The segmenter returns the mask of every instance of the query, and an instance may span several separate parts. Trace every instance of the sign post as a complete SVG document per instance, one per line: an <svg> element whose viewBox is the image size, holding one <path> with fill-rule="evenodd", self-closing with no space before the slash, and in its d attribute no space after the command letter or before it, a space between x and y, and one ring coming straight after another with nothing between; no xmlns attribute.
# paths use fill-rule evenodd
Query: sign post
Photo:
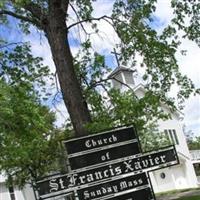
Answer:
<svg viewBox="0 0 200 200"><path fill-rule="evenodd" d="M127 127L125 128L115 129L110 131L97 134L69 140L63 142L67 152L69 162L71 169L70 173L51 176L45 178L37 181L38 195L39 199L47 199L52 197L61 196L72 193L76 190L79 200L99 200L114 199L118 200L122 199L124 200L128 199L141 200L154 200L155 196L151 184L149 177L146 173L151 171L178 164L179 162L175 147L173 146L146 153L142 153L136 131L133 127Z"/></svg>

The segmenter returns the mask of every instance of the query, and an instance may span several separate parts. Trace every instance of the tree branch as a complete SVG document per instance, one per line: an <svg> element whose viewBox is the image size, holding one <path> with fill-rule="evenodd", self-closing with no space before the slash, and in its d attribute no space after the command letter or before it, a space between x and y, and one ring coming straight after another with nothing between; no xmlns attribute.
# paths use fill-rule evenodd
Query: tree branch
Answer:
<svg viewBox="0 0 200 200"><path fill-rule="evenodd" d="M37 28L42 28L44 30L46 26L48 23L48 19L47 10L45 8L41 8L39 5L32 2L28 2L28 3L24 5L24 9L30 12L33 16L34 17L38 20L37 26L39 27Z"/></svg>
<svg viewBox="0 0 200 200"><path fill-rule="evenodd" d="M8 15L21 20L24 21L29 22L33 24L38 26L39 25L37 21L30 18L26 16L20 15L8 10L0 10L0 15Z"/></svg>
<svg viewBox="0 0 200 200"><path fill-rule="evenodd" d="M78 14L77 13L77 12L73 5L71 3L69 4L72 9L74 12L78 20L79 23L81 21ZM82 24L81 22L80 24L81 26L86 35L88 34L83 25ZM70 28L72 27L68 27L68 31ZM77 23L76 24L77 26ZM74 24L74 26L75 26L75 25Z"/></svg>
<svg viewBox="0 0 200 200"><path fill-rule="evenodd" d="M100 85L104 82L109 81L107 80L112 80L109 78L105 78L107 79L102 79L98 81L95 81L94 83L94 81L90 83L87 89L88 90L92 89Z"/></svg>
<svg viewBox="0 0 200 200"><path fill-rule="evenodd" d="M110 79L113 79L118 82L125 86L129 89L134 93L136 92L132 89L134 88L132 88L127 84L119 80L114 77Z"/></svg>
<svg viewBox="0 0 200 200"><path fill-rule="evenodd" d="M113 24L108 20L112 20L112 18L108 16L105 15L97 18L91 18L83 20L81 20L75 23L68 26L68 30L69 29L79 24L86 23L84 22L98 21L102 20L102 19L106 21L111 25Z"/></svg>
<svg viewBox="0 0 200 200"><path fill-rule="evenodd" d="M32 2L30 2L24 5L24 9L29 11L32 15L40 21L42 19L47 17L45 13L45 9L43 9L38 5Z"/></svg>
<svg viewBox="0 0 200 200"><path fill-rule="evenodd" d="M22 42L14 42L12 43L11 43L0 45L0 49L7 48L10 46L14 45L25 44Z"/></svg>

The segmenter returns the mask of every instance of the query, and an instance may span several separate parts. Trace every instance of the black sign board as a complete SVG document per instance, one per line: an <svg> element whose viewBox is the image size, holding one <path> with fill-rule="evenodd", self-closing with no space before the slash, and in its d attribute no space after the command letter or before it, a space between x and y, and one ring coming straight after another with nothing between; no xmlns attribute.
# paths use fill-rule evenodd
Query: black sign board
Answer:
<svg viewBox="0 0 200 200"><path fill-rule="evenodd" d="M143 186L149 187L148 177L147 179L146 173L141 173L143 174L139 174L132 176L128 177L110 181L97 185L89 187L84 188L77 191L78 197L82 200L82 199L89 200L97 199L101 197L105 197L112 196L115 194L125 192L127 192L134 189L139 189Z"/></svg>
<svg viewBox="0 0 200 200"><path fill-rule="evenodd" d="M38 189L37 193L38 199L45 199L58 196L60 197L74 192L75 190L80 200L104 200L108 199L119 200L155 200L154 195L149 178L146 177L146 172L174 165L179 163L177 154L174 145L167 148L152 152L144 153L142 154L136 132L132 126L127 128L121 128L97 134L69 140L63 142L65 147L67 150L67 157L72 171L67 174L62 174L45 178L36 182L36 185Z"/></svg>
<svg viewBox="0 0 200 200"><path fill-rule="evenodd" d="M128 159L126 160L111 164L107 164L103 166L94 168L89 170L83 170L76 173L73 173L74 179L74 186L79 186L96 182L104 181L118 176L126 175L130 174L131 175L137 173L142 173L142 171L148 171L158 169L165 167L169 165L178 164L178 161L176 152L174 146L170 147L166 150L164 150L157 152L148 153L148 155L145 155L135 158Z"/></svg>
<svg viewBox="0 0 200 200"><path fill-rule="evenodd" d="M89 167L93 165L101 164L107 162L113 161L113 160L122 158L138 154L140 153L140 149L137 141L136 141L129 144L124 145L102 150L97 152L93 152L86 154L69 158L69 162L71 167L71 170L79 169L80 168Z"/></svg>
<svg viewBox="0 0 200 200"><path fill-rule="evenodd" d="M38 192L40 197L44 198L48 198L53 196L60 195L66 193L71 192L75 189L78 190L84 188L92 187L93 185L102 183L117 177L119 178L123 178L123 175L128 175L126 176L134 175L137 173L141 173L144 171L148 171L162 168L163 167L171 166L178 163L178 159L175 148L176 147L172 146L156 152L150 152L138 157L128 158L125 160L111 164L108 163L101 167L96 167L92 169L88 170L83 169L76 172L68 173L70 174L60 175L56 176L47 178L37 182L37 187L39 188Z"/></svg>
<svg viewBox="0 0 200 200"><path fill-rule="evenodd" d="M106 146L108 147L110 145L115 145L131 140L137 139L137 135L135 129L132 127L121 128L93 135L85 136L86 137L77 138L69 140L63 142L68 154L69 155L81 152L82 153L85 151L97 150L98 148L102 148Z"/></svg>

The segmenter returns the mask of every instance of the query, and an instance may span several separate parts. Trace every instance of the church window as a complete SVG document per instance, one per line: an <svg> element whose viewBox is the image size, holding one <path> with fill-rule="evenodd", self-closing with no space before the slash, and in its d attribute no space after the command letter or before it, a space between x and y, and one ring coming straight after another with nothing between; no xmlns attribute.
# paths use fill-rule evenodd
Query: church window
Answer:
<svg viewBox="0 0 200 200"><path fill-rule="evenodd" d="M134 84L133 76L132 73L128 72L127 72L125 73L124 73L126 84Z"/></svg>
<svg viewBox="0 0 200 200"><path fill-rule="evenodd" d="M121 89L121 86L124 82L122 76L122 74L117 74L113 79L113 84L114 88L119 89Z"/></svg>
<svg viewBox="0 0 200 200"><path fill-rule="evenodd" d="M165 179L166 176L165 173L162 172L160 175L161 179Z"/></svg>
<svg viewBox="0 0 200 200"><path fill-rule="evenodd" d="M178 145L179 143L176 131L175 129L165 129L164 132L167 138L168 139L169 139L172 144Z"/></svg>
<svg viewBox="0 0 200 200"><path fill-rule="evenodd" d="M167 130L164 130L164 132L165 136L168 141L170 140L169 135Z"/></svg>
<svg viewBox="0 0 200 200"><path fill-rule="evenodd" d="M14 189L11 185L8 189L9 189L9 192L11 200L16 200L15 196Z"/></svg>
<svg viewBox="0 0 200 200"><path fill-rule="evenodd" d="M119 81L115 80L113 80L113 84L114 88L119 89L121 88L121 83Z"/></svg>
<svg viewBox="0 0 200 200"><path fill-rule="evenodd" d="M177 144L178 146L179 143L177 135L175 130L174 129L172 130L174 141L175 139L175 144Z"/></svg>

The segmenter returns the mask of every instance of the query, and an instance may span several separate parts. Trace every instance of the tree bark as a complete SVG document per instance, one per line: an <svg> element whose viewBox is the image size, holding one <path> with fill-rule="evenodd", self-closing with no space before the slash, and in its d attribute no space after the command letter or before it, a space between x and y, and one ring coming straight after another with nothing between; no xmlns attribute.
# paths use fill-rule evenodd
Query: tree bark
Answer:
<svg viewBox="0 0 200 200"><path fill-rule="evenodd" d="M56 8L54 4L54 10L50 14L48 19L48 23L45 28L45 32L51 48L53 59L54 60L63 97L64 101L69 113L75 132L76 136L86 135L87 133L85 126L91 120L87 104L83 96L80 85L77 78L74 67L72 54L71 53L69 44L68 40L66 24L66 13L60 7Z"/></svg>

